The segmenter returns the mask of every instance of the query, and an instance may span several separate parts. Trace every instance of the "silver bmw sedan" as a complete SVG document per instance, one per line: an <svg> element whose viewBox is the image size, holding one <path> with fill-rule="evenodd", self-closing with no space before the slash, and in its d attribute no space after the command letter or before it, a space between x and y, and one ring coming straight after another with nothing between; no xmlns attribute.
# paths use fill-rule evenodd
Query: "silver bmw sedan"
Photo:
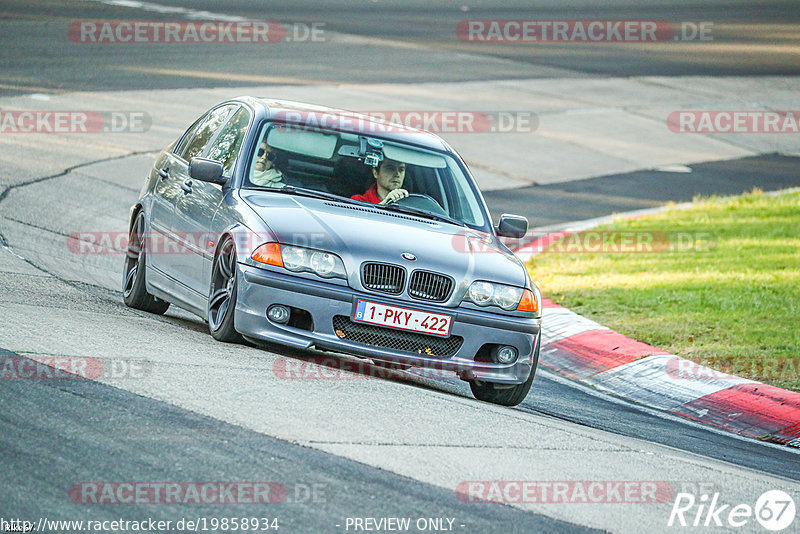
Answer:
<svg viewBox="0 0 800 534"><path fill-rule="evenodd" d="M538 361L542 307L541 295L521 262L500 238L521 238L529 225L524 217L503 214L495 228L483 199L463 160L438 135L346 111L293 102L244 97L222 103L205 113L159 155L130 214L130 237L124 269L123 298L128 306L162 315L172 304L206 319L212 336L222 342L266 342L349 354L383 364L437 369L469 382L476 399L509 406L520 404L531 387Z"/></svg>

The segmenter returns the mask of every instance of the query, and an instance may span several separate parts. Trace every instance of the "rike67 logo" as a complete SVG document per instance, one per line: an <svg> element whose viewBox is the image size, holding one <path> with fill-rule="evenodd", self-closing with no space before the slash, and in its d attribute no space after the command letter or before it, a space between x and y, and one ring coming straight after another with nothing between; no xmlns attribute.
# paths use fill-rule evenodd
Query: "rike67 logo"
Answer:
<svg viewBox="0 0 800 534"><path fill-rule="evenodd" d="M780 490L771 490L762 494L757 500L754 506L745 503L734 505L720 502L720 493L715 493L711 496L704 494L697 498L692 493L677 493L667 525L685 527L723 527L727 531L744 527L745 531L753 531L754 527L752 523L753 517L765 529L772 531L781 531L792 525L796 514L795 502L789 494Z"/></svg>

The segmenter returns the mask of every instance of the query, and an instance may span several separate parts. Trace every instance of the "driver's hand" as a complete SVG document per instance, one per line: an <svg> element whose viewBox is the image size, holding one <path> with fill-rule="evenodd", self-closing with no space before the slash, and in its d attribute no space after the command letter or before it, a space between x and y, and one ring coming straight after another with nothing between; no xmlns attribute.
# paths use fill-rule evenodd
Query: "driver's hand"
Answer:
<svg viewBox="0 0 800 534"><path fill-rule="evenodd" d="M396 189L389 192L379 204L386 204L398 201L399 200L408 197L409 195L408 191L404 189Z"/></svg>

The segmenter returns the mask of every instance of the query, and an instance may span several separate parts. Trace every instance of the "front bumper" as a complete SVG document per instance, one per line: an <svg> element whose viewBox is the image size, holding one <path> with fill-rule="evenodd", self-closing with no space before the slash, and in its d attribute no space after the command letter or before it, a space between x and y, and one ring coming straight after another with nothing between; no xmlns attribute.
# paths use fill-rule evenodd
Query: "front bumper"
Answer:
<svg viewBox="0 0 800 534"><path fill-rule="evenodd" d="M540 329L540 319L505 316L473 310L445 308L420 302L394 299L376 294L356 291L349 287L287 275L254 267L240 263L235 320L236 329L246 337L302 348L314 348L335 351L365 357L454 372L463 380L477 380L507 384L517 384L526 381L536 364L534 349ZM450 336L460 336L463 341L453 355L446 357L375 346L359 342L337 335L334 318L341 324L343 317L352 318L358 299L411 308L433 313L445 313L453 316ZM313 327L307 329L274 323L267 318L267 310L273 303L307 311L312 317ZM474 360L481 346L488 343L511 345L517 349L518 357L514 363L508 365ZM400 333L390 328L374 327L385 333Z"/></svg>

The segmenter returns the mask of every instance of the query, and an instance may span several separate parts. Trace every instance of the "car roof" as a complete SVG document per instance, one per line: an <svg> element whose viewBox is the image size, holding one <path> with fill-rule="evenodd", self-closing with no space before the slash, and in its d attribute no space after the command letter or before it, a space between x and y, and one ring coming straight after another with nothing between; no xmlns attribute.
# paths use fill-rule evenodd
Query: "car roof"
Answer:
<svg viewBox="0 0 800 534"><path fill-rule="evenodd" d="M309 124L319 124L319 118L325 115L341 115L350 120L341 120L338 126L332 125L326 120L325 126L329 129L336 131L355 133L377 137L387 140L410 144L435 150L442 150L453 152L452 148L440 137L432 133L400 124L388 122L364 114L341 109L287 100L245 96L233 99L248 104L256 110L263 111L265 119L280 117L286 118L299 117L307 118Z"/></svg>

